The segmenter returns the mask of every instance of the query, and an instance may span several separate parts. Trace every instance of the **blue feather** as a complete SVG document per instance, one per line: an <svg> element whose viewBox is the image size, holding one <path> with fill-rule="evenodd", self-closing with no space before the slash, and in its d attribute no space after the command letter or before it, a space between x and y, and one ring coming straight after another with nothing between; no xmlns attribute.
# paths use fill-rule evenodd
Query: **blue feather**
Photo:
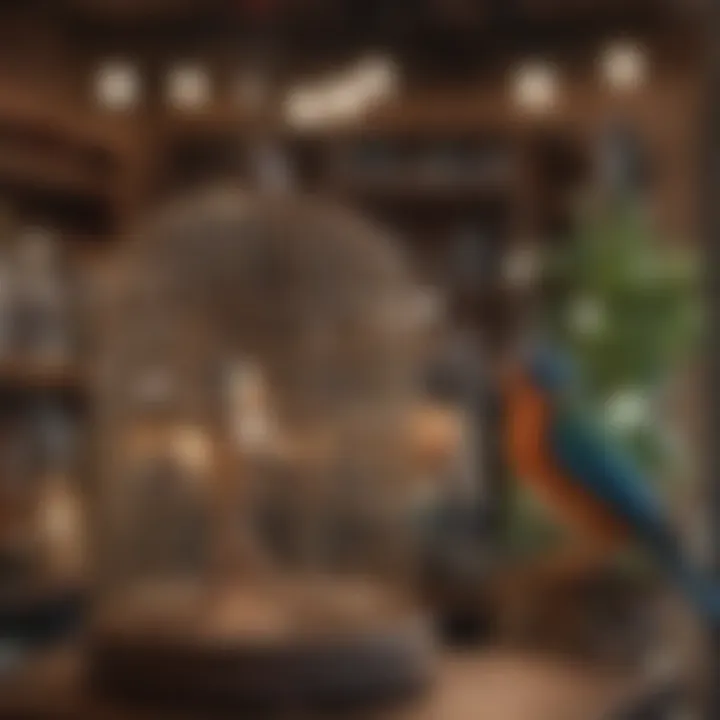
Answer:
<svg viewBox="0 0 720 720"><path fill-rule="evenodd" d="M626 524L631 531L676 582L702 614L720 619L720 590L687 562L665 510L631 458L615 447L607 436L589 424L586 419L566 408L556 408L546 439L559 469L602 503L614 515Z"/></svg>

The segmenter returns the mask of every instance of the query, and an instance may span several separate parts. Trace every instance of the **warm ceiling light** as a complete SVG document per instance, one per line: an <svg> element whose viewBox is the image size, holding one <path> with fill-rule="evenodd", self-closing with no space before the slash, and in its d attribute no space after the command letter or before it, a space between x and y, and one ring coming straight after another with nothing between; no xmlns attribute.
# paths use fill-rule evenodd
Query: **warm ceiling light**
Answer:
<svg viewBox="0 0 720 720"><path fill-rule="evenodd" d="M559 90L559 85L557 68L552 63L541 61L534 61L522 64L513 70L511 80L511 89L515 105L524 110L534 112L544 112L550 110L557 102Z"/></svg>
<svg viewBox="0 0 720 720"><path fill-rule="evenodd" d="M176 109L183 110L189 110L201 108L209 102L211 94L211 81L207 72L200 65L184 64L170 70L167 79L166 91L169 104Z"/></svg>
<svg viewBox="0 0 720 720"><path fill-rule="evenodd" d="M114 60L103 63L96 71L94 81L94 95L97 103L105 109L115 111L129 110L139 104L141 92L141 79L138 70L131 62Z"/></svg>
<svg viewBox="0 0 720 720"><path fill-rule="evenodd" d="M300 128L318 127L330 124L336 124L353 119L360 113L361 107L353 88L339 84L330 84L326 87L297 89L290 92L285 100L285 117L292 126Z"/></svg>
<svg viewBox="0 0 720 720"><path fill-rule="evenodd" d="M599 68L603 80L612 90L625 91L637 90L645 81L648 71L648 57L643 47L639 43L628 41L620 41L611 44L604 49L599 58Z"/></svg>

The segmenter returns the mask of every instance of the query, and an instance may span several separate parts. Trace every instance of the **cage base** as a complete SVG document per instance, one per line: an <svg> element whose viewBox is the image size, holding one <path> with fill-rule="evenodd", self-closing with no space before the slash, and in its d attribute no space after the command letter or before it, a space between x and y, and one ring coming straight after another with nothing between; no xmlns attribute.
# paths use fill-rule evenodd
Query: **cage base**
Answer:
<svg viewBox="0 0 720 720"><path fill-rule="evenodd" d="M258 706L289 707L351 705L388 702L415 694L427 685L432 675L432 645L427 625L419 615L370 584L324 580L296 581L253 587L230 586L206 590L191 586L146 588L140 596L125 599L99 617L91 634L90 661L92 687L109 697L173 706Z"/></svg>

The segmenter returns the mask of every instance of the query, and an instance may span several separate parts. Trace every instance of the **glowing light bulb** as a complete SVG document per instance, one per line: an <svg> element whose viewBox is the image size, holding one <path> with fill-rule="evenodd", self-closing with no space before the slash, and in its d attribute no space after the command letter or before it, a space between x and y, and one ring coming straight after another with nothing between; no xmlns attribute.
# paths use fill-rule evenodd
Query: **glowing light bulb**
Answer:
<svg viewBox="0 0 720 720"><path fill-rule="evenodd" d="M104 62L95 73L93 89L96 102L106 110L117 111L124 111L132 109L139 104L142 88L142 82L138 69L130 62L118 60Z"/></svg>
<svg viewBox="0 0 720 720"><path fill-rule="evenodd" d="M511 91L515 104L523 110L535 113L547 112L553 108L557 103L559 92L559 86L558 73L556 68L552 63L541 61L526 62L512 70L511 83Z"/></svg>
<svg viewBox="0 0 720 720"><path fill-rule="evenodd" d="M602 52L599 59L599 67L602 78L606 85L612 90L625 92L637 90L646 80L648 72L648 57L643 47L638 43L627 41L618 41L607 46Z"/></svg>

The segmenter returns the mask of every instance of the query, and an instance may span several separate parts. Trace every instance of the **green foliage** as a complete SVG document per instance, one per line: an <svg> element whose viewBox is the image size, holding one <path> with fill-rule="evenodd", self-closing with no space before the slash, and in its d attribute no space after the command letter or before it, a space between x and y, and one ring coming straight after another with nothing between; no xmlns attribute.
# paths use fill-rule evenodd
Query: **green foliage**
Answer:
<svg viewBox="0 0 720 720"><path fill-rule="evenodd" d="M661 242L652 232L639 209L631 204L621 204L600 214L590 214L579 221L576 239L548 260L549 281L563 289L558 299L549 308L548 320L553 334L571 353L580 368L587 391L592 399L602 402L616 392L625 388L651 389L664 381L674 366L686 356L698 334L700 318L697 269L693 256L686 247ZM584 305L594 307L599 317L594 327L589 322L585 328L573 313Z"/></svg>

